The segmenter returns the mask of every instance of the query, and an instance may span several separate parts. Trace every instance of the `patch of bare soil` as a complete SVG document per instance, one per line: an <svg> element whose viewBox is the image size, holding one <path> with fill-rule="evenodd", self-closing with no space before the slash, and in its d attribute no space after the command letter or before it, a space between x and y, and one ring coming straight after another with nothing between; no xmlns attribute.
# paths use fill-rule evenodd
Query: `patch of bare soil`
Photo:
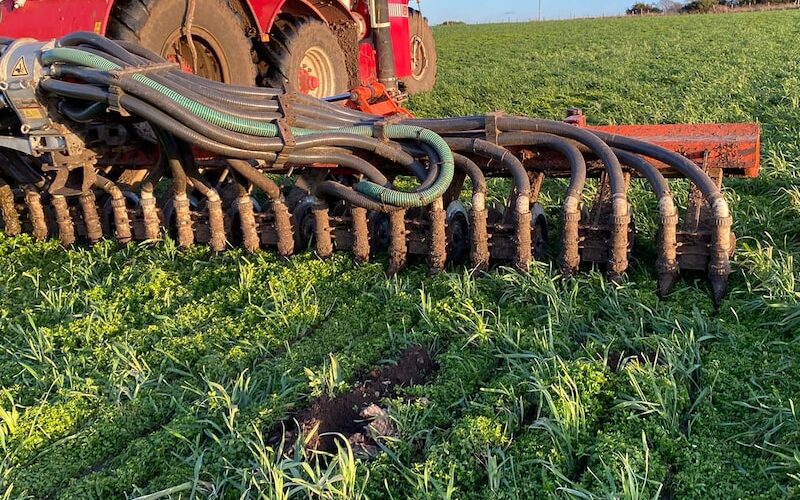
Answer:
<svg viewBox="0 0 800 500"><path fill-rule="evenodd" d="M437 368L426 349L419 346L413 346L405 351L396 365L389 365L372 370L365 379L348 392L335 397L323 396L313 401L310 406L293 417L282 423L280 429L273 433L276 441L282 438L288 443L293 443L301 435L308 440L306 445L308 449L331 453L336 453L336 440L344 436L350 443L355 453L364 457L374 457L378 452L376 437L394 435L395 430L387 412L380 404L382 398L393 396L399 387L424 383Z"/></svg>

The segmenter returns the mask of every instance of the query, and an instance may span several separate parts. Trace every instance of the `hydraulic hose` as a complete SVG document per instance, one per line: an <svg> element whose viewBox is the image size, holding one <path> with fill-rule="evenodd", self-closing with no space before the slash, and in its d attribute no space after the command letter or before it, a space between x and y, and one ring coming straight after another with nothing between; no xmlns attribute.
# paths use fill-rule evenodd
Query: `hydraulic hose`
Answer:
<svg viewBox="0 0 800 500"><path fill-rule="evenodd" d="M476 163L475 163L467 157L456 153L454 155L456 168L468 176L472 184L473 193L479 193L485 196L488 192L485 176Z"/></svg>
<svg viewBox="0 0 800 500"><path fill-rule="evenodd" d="M393 125L385 127L384 132L387 138L398 140L414 140L426 143L435 149L441 160L439 175L436 181L430 188L411 193L398 191L367 181L360 182L355 186L355 190L385 204L405 208L419 207L428 205L444 194L452 182L454 174L454 160L452 152L443 138L429 130L411 126L401 125ZM353 127L357 129L363 127Z"/></svg>
<svg viewBox="0 0 800 500"><path fill-rule="evenodd" d="M580 263L580 226L581 214L580 210L587 174L586 162L579 148L567 139L552 134L533 132L508 132L500 135L498 141L502 146L522 146L543 147L556 151L565 157L569 162L571 171L570 180L563 206L563 220L564 224L560 257L562 275L572 275L578 271Z"/></svg>
<svg viewBox="0 0 800 500"><path fill-rule="evenodd" d="M660 171L642 157L624 150L614 149L615 153L623 164L636 170L647 179L657 197L660 219L659 224L660 228L657 235L658 256L657 263L659 277L658 281L659 287L657 292L663 297L669 294L673 288L676 281L679 269L677 254L677 230L679 222L679 215L666 179Z"/></svg>
<svg viewBox="0 0 800 500"><path fill-rule="evenodd" d="M715 211L716 215L723 217L729 217L730 215L727 203L713 180L696 164L687 158L657 145L622 136L600 132L594 132L597 136L610 146L648 157L667 164L674 168L698 187Z"/></svg>
<svg viewBox="0 0 800 500"><path fill-rule="evenodd" d="M609 179L609 183L617 205L617 199L625 203L623 213L627 213L626 188L623 172L618 159L614 154L610 146L597 135L587 130L561 122L526 118L506 117L498 117L497 126L504 131L520 131L543 132L573 139L589 147L592 152L599 157L605 166Z"/></svg>
<svg viewBox="0 0 800 500"><path fill-rule="evenodd" d="M546 133L524 132L508 132L500 135L498 144L505 147L514 146L521 146L542 147L556 151L565 157L570 165L570 181L566 196L574 198L576 203L580 203L587 176L586 162L578 147L567 140L556 135Z"/></svg>
<svg viewBox="0 0 800 500"><path fill-rule="evenodd" d="M671 196L667 180L659 170L643 158L626 150L614 149L615 153L623 165L633 168L647 180L658 199L661 199L667 196Z"/></svg>
<svg viewBox="0 0 800 500"><path fill-rule="evenodd" d="M107 102L109 98L109 93L102 89L94 86L74 83L51 79L47 79L40 82L40 87L46 92L55 94L64 97L86 101L101 102Z"/></svg>
<svg viewBox="0 0 800 500"><path fill-rule="evenodd" d="M278 133L277 127L273 124L265 123L248 119L238 118L227 113L217 111L203 104L188 98L170 88L155 81L142 73L135 73L131 78L167 96L200 118L213 124L229 130L259 137L276 137ZM42 52L40 57L43 64L69 63L107 71L122 70L121 66L104 58L88 52L70 48L55 48Z"/></svg>
<svg viewBox="0 0 800 500"><path fill-rule="evenodd" d="M166 161L172 175L173 183L173 188L176 193L186 193L188 186L187 178L184 166L182 162L178 146L173 136L167 132L156 128L155 132L164 153Z"/></svg>
<svg viewBox="0 0 800 500"><path fill-rule="evenodd" d="M124 78L114 81L109 74L102 71L96 71L62 66L54 68L53 72L54 76L69 76L107 85L117 85L129 94L123 95L120 99L131 96L139 98L148 103L156 105L158 109L173 117L183 124L214 141L226 144L235 148L274 152L280 151L283 146L283 142L277 138L254 137L232 131L209 123L168 97L148 86L130 78ZM43 88L47 91L49 82L57 81L51 79L42 81ZM94 88L87 85L69 84L78 87L87 87ZM110 93L106 93L106 102L110 97Z"/></svg>
<svg viewBox="0 0 800 500"><path fill-rule="evenodd" d="M481 130L485 128L485 116L472 116L470 117L439 119L414 119L406 120L402 123L428 129L441 134L470 131L477 130Z"/></svg>
<svg viewBox="0 0 800 500"><path fill-rule="evenodd" d="M280 200L282 196L280 189L274 181L265 175L247 161L235 159L230 159L226 161L233 170L262 191L272 200Z"/></svg>
<svg viewBox="0 0 800 500"><path fill-rule="evenodd" d="M83 106L70 102L61 102L59 109L60 111L71 120L81 123L85 123L90 122L94 119L105 114L107 107L107 103L103 102L96 102L87 106Z"/></svg>
<svg viewBox="0 0 800 500"><path fill-rule="evenodd" d="M88 44L120 60L129 65L135 65L139 64L138 56L125 49L116 42L92 32L80 31L82 32L74 32L63 37L58 40L58 47L76 47L83 44Z"/></svg>
<svg viewBox="0 0 800 500"><path fill-rule="evenodd" d="M317 190L318 194L330 196L347 202L357 207L373 211L385 213L390 213L401 209L398 207L385 205L354 190L334 181L323 181L318 185Z"/></svg>
<svg viewBox="0 0 800 500"><path fill-rule="evenodd" d="M139 99L129 95L122 95L119 102L129 111L161 128L168 130L181 140L197 146L226 158L248 159L259 159L271 162L275 161L277 157L276 153L262 152L233 147L210 139L186 126L155 107Z"/></svg>
<svg viewBox="0 0 800 500"><path fill-rule="evenodd" d="M529 199L531 194L530 180L524 167L518 159L506 149L481 139L455 138L446 138L445 141L454 151L462 153L466 152L475 154L497 162L505 167L512 175L518 195L523 196Z"/></svg>
<svg viewBox="0 0 800 500"><path fill-rule="evenodd" d="M394 125L384 128L385 137L392 139L410 139L426 142L438 150L443 163L440 175L430 188L412 193L401 192L367 181L360 182L355 189L361 193L387 204L408 208L428 205L444 193L452 180L454 169L452 154L443 139L431 131L416 127L403 125ZM138 72L130 78L168 97L201 119L230 131L258 137L276 138L278 131L276 125L237 117L217 111L203 104L188 98L160 83ZM63 62L85 66L106 71L112 71L122 69L119 65L104 58L84 51L68 48L54 48L41 53L42 64L51 64ZM373 127L358 126L338 129L341 133L365 136L374 135ZM320 131L304 129L293 129L293 133L298 136L312 135L321 133Z"/></svg>
<svg viewBox="0 0 800 500"><path fill-rule="evenodd" d="M382 173L369 162L359 157L353 155L347 154L328 152L329 153L307 154L302 154L292 155L291 159L293 164L303 165L322 164L333 164L353 170L367 178L374 183L386 186L390 185L388 180L383 173Z"/></svg>

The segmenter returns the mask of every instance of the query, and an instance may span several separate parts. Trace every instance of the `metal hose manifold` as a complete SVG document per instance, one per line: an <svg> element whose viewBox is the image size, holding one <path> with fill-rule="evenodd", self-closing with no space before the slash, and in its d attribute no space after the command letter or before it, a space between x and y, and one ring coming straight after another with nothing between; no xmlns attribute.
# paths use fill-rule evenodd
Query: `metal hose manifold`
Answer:
<svg viewBox="0 0 800 500"><path fill-rule="evenodd" d="M358 262L366 262L382 247L389 251L389 275L399 272L415 257L425 257L432 272L440 272L462 252L476 269L487 270L494 261L526 270L546 237L546 217L538 199L545 175L570 178L562 203L562 232L558 264L564 276L576 274L582 264L602 264L611 279L621 280L628 268L634 230L626 191L631 176L645 178L659 201L659 230L657 234L659 293L669 294L682 267L694 269L705 262L717 304L725 292L733 243L729 209L716 182L691 160L655 144L570 123L500 114L433 120L386 119L299 95L285 95L281 90L229 86L187 74L147 50L129 43L117 43L91 33L75 33L50 46L24 42L13 44L14 54L24 54L38 69L27 84L43 113L42 127L50 127L46 137L19 112L21 137L0 137L0 146L27 160L0 154L0 209L6 234L28 231L38 240L55 233L66 246L83 239L96 243L105 233L121 242L159 239L167 226L181 248L206 241L214 251L223 252L229 244L240 244L251 252L274 245L281 256L292 256L304 222L314 225L310 233L318 256L325 258L337 250L352 250ZM662 169L667 168L691 180L707 205L695 209L711 215L711 229L688 241ZM41 167L48 162L72 169L82 164L85 145L98 149L97 179L73 198L49 189L52 175ZM152 159L153 168L117 155L107 128L112 125ZM489 177L511 180L504 209L489 204ZM584 216L584 190L589 176L602 178L590 219ZM21 97L0 85L13 110ZM690 265L685 249L692 246L700 255ZM461 196L467 179L473 188L468 201ZM97 201L108 200L104 210L98 210ZM47 112L58 108L58 117Z"/></svg>

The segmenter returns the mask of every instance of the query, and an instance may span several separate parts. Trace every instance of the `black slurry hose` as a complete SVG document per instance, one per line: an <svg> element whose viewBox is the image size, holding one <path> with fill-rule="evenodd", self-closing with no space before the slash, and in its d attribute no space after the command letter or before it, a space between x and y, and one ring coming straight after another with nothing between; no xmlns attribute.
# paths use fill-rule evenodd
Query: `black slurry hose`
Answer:
<svg viewBox="0 0 800 500"><path fill-rule="evenodd" d="M158 212L168 212L180 246L192 245L198 224L207 224L213 249L223 250L234 207L249 250L276 243L282 256L294 253L292 212L299 205L297 197L314 196L313 218L320 256L327 256L334 246L344 245L342 224L351 220L352 247L360 263L369 259L371 236L366 226L382 227L377 211L388 215L391 270L403 268L408 252L427 252L430 269L440 271L445 265L445 201L456 200L467 176L473 186L468 221L472 263L478 269L487 269L494 258L513 259L515 266L525 270L532 259L532 234L533 177L542 178L539 170L528 170L516 151L534 155L544 149L555 153L568 163L569 184L564 200L560 265L565 276L578 271L582 238L601 238L609 247L608 272L618 279L628 267L628 233L631 216L627 200L627 173L634 172L646 179L659 199L659 289L665 295L672 288L679 270L680 252L677 210L665 178L650 160L667 164L697 186L714 213L709 272L716 300L722 296L730 269L731 221L728 206L715 182L699 167L685 157L644 141L598 132L556 121L499 115L431 119L386 118L278 89L231 86L187 74L155 53L130 42L115 42L88 32L70 34L39 53L43 77L33 82L42 98L41 109L58 110L52 120L65 122L67 130L86 131L110 121L132 136L142 150L160 151L160 161L143 178L128 185L129 174L115 171L118 151L101 143L97 156L104 165L97 195L111 197L116 225L127 225L127 203L138 196L122 189L138 190L145 237L152 240L160 235ZM38 175L42 160L32 157L11 165L2 165L3 220L13 229L15 196L23 196L30 212L40 214L50 175ZM588 160L602 162L611 194L612 220L593 225L580 225ZM394 92L396 85L387 0L376 0L372 27L378 51L379 80ZM487 208L487 175L512 179L511 206L501 209ZM70 241L69 206L63 196L53 200L63 241ZM81 193L80 206L90 223L91 239L97 239L97 216L92 193ZM172 210L155 200L160 178L171 177ZM265 193L272 216L260 213L248 194L251 186ZM391 183L399 176L413 176L418 180L414 188L399 192ZM42 179L36 185L10 182L29 170ZM279 186L272 174L298 178L292 189ZM48 227L36 216L36 231L39 236ZM328 218L328 206L347 209ZM123 226L119 240L131 239ZM25 130L15 122L5 130ZM207 218L193 212L205 206ZM513 257L506 249L516 245ZM0 47L13 41L0 39Z"/></svg>

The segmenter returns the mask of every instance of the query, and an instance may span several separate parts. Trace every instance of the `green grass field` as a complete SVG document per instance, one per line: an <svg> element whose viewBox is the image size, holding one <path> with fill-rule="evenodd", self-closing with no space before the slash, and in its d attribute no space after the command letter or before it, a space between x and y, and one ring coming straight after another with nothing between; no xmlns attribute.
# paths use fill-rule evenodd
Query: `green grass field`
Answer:
<svg viewBox="0 0 800 500"><path fill-rule="evenodd" d="M384 278L382 262L359 267L345 254L323 262L308 253L287 262L270 253L211 255L205 248L180 253L173 244L122 248L111 242L66 252L55 242L36 244L26 237L0 240L0 494L4 498L122 498L157 493L174 498L204 497L457 498L773 498L800 495L800 258L800 12L604 20L437 28L441 77L435 93L413 99L410 106L420 116L484 113L493 110L559 119L568 106L582 106L593 124L758 121L763 125L763 172L758 180L728 180L726 194L733 206L739 243L730 292L719 313L714 312L705 281L683 280L670 300L657 299L652 242L654 197L639 186L631 191L639 231L638 256L625 285L616 287L595 272L562 284L550 262L538 264L527 275L505 270L474 278L464 269L431 278L420 264L392 281ZM281 438L280 423L305 414L317 396L343 394L417 344L428 350L437 366L429 376L384 398L394 432L379 441L381 453L374 459L361 458L345 445L325 458ZM548 214L557 231L563 183L552 181L544 189Z"/></svg>

